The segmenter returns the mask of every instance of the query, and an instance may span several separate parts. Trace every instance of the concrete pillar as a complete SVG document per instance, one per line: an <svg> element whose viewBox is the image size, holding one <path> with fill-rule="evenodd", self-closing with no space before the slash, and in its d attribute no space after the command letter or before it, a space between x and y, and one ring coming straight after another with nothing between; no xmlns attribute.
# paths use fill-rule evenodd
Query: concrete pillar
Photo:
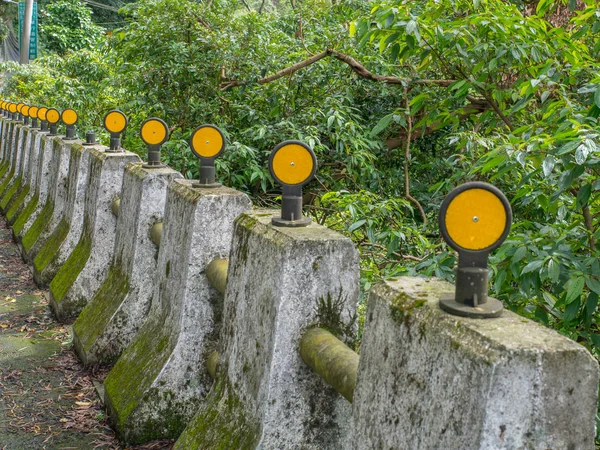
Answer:
<svg viewBox="0 0 600 450"><path fill-rule="evenodd" d="M47 182L48 190L44 205L33 223L23 236L20 244L22 255L25 261L32 262L40 247L44 238L50 234L47 228L56 226L56 216L62 211L66 198L66 184L68 169L69 156L61 138L57 136L53 137L45 137L50 143L49 147L50 159L48 178Z"/></svg>
<svg viewBox="0 0 600 450"><path fill-rule="evenodd" d="M126 166L120 198L119 216L117 222L115 248L108 275L91 301L83 310L73 325L74 347L80 359L85 365L114 363L118 357L131 342L146 319L154 290L155 282L158 277L156 268L158 249L151 239L150 230L155 223L163 220L168 185L175 179L182 178L180 173L169 168L144 168L140 163Z"/></svg>
<svg viewBox="0 0 600 450"><path fill-rule="evenodd" d="M6 211L6 217L9 224L13 225L23 209L28 203L35 193L35 186L37 175L38 159L40 148L40 143L42 134L37 130L29 129L29 142L26 141L25 146L29 153L27 163L24 172L24 178L23 187L18 195L15 199L12 206Z"/></svg>
<svg viewBox="0 0 600 450"><path fill-rule="evenodd" d="M17 169L15 175L16 177L11 187L6 189L2 196L0 196L0 209L7 217L9 211L12 209L14 204L21 195L23 189L27 182L27 177L29 164L31 144L31 130L28 126L20 125L18 126L19 134L17 141L17 149L20 153L20 157L17 165ZM11 217L15 214L14 213L11 213Z"/></svg>
<svg viewBox="0 0 600 450"><path fill-rule="evenodd" d="M306 329L316 325L338 331L345 340L352 339L356 329L354 321L359 292L359 254L350 239L315 223L305 228L290 228L274 227L270 220L280 212L259 210L246 213L236 220L229 267L220 340L217 379L211 392L175 445L178 450L191 450L225 448L304 449L341 449L349 432L351 404L328 385L302 361L300 354L300 340Z"/></svg>
<svg viewBox="0 0 600 450"><path fill-rule="evenodd" d="M10 152L8 160L7 159L8 169L0 182L0 198L12 184L14 181L17 170L17 166L20 156L19 148L18 150L19 121L10 121L7 131L8 136L7 143Z"/></svg>
<svg viewBox="0 0 600 450"><path fill-rule="evenodd" d="M16 219L12 227L13 235L17 243L21 244L23 238L33 225L40 214L46 206L50 185L52 169L52 153L54 138L50 137L44 131L40 141L38 154L37 169L35 192L33 196Z"/></svg>
<svg viewBox="0 0 600 450"><path fill-rule="evenodd" d="M353 406L353 449L393 448L462 450L467 449L524 449L575 450L592 449L594 445L598 382L598 365L585 348L557 333L506 310L498 319L469 319L447 314L438 307L440 294L454 292L454 286L440 280L403 277L371 289L361 347L359 368Z"/></svg>
<svg viewBox="0 0 600 450"><path fill-rule="evenodd" d="M100 145L92 146L83 146L78 144L71 146L70 154L68 180L67 185L66 204L60 221L37 254L33 261L34 279L39 286L46 286L50 283L76 246L80 238L83 225L85 194L87 189L90 152L92 148L102 152L107 148Z"/></svg>
<svg viewBox="0 0 600 450"><path fill-rule="evenodd" d="M11 139L11 145L14 149L11 170L11 178L4 181L0 187L0 211L4 212L7 204L21 184L22 179L20 175L24 154L23 147L23 125L17 122L14 126Z"/></svg>
<svg viewBox="0 0 600 450"><path fill-rule="evenodd" d="M71 150L73 145L80 145L81 141L65 141L61 138L54 141L53 156L56 160L48 197L47 203L52 203L53 207L51 212L44 216L40 215L38 219L43 221L43 227L37 228L33 226L29 233L24 237L22 244L27 253L26 260L32 263L60 222L66 210L68 199L68 185L70 170L70 160ZM29 234L35 229L39 231L37 238L34 235L30 241Z"/></svg>
<svg viewBox="0 0 600 450"><path fill-rule="evenodd" d="M136 443L154 439L178 436L194 413L213 383L203 366L204 357L216 341L215 327L218 323L220 308L214 306L222 302L220 294L209 284L204 272L206 267L213 259L226 257L229 253L234 219L243 211L251 208L251 202L245 194L226 187L210 189L193 189L191 180L176 180L168 187L163 233L158 258L158 277L149 317L129 347L124 352L105 380L105 403L111 420L118 434L127 442Z"/></svg>
<svg viewBox="0 0 600 450"><path fill-rule="evenodd" d="M114 246L116 221L111 209L112 201L120 192L125 164L141 161L136 154L129 152L110 153L91 149L90 157L87 188L85 200L83 228L77 245L50 284L50 304L57 318L62 321L74 319L94 295L107 274Z"/></svg>

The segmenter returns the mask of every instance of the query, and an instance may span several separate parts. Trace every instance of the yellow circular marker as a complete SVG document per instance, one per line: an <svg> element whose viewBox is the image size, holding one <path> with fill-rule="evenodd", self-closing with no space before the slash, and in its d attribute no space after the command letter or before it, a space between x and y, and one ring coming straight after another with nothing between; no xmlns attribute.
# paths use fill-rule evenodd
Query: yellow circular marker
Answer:
<svg viewBox="0 0 600 450"><path fill-rule="evenodd" d="M124 113L118 110L112 110L105 115L104 121L104 125L107 130L111 133L115 134L124 131L128 124L128 120Z"/></svg>
<svg viewBox="0 0 600 450"><path fill-rule="evenodd" d="M66 125L73 125L77 122L78 118L77 114L74 110L69 108L64 110L61 115L62 122Z"/></svg>
<svg viewBox="0 0 600 450"><path fill-rule="evenodd" d="M9 107L9 111L12 113L16 113L17 111L17 105L13 103L11 103Z"/></svg>
<svg viewBox="0 0 600 450"><path fill-rule="evenodd" d="M23 107L24 106L26 106L22 103L18 103L17 106L17 112L21 113L21 111Z"/></svg>
<svg viewBox="0 0 600 450"><path fill-rule="evenodd" d="M39 108L36 106L31 106L29 110L29 116L32 118L37 119L38 117L38 112Z"/></svg>
<svg viewBox="0 0 600 450"><path fill-rule="evenodd" d="M60 119L60 113L57 109L53 108L50 108L46 113L46 120L51 124L57 124Z"/></svg>
<svg viewBox="0 0 600 450"><path fill-rule="evenodd" d="M316 171L317 163L316 157L313 151L305 144L299 141L285 141L277 146L270 155L269 166L272 175L279 183L292 186L302 185L308 182L314 175Z"/></svg>
<svg viewBox="0 0 600 450"><path fill-rule="evenodd" d="M26 105L25 105L21 108L21 112L25 117L29 117L30 106Z"/></svg>
<svg viewBox="0 0 600 450"><path fill-rule="evenodd" d="M38 109L38 118L43 121L45 121L47 120L46 116L47 114L48 108L44 107Z"/></svg>
<svg viewBox="0 0 600 450"><path fill-rule="evenodd" d="M509 232L512 219L512 214L509 203L503 193L492 185L480 182L470 182L462 185L452 191L445 199L440 210L440 229L444 238L451 247L458 251L466 251L477 252L484 251L488 252L498 247L504 240Z"/></svg>
<svg viewBox="0 0 600 450"><path fill-rule="evenodd" d="M140 132L141 137L144 142L148 145L159 145L165 142L168 138L168 127L166 123L162 120L157 118L150 118L143 122Z"/></svg>
<svg viewBox="0 0 600 450"><path fill-rule="evenodd" d="M199 158L214 159L222 153L226 146L226 140L224 134L218 127L211 125L202 125L193 132L190 138L190 146L194 155Z"/></svg>

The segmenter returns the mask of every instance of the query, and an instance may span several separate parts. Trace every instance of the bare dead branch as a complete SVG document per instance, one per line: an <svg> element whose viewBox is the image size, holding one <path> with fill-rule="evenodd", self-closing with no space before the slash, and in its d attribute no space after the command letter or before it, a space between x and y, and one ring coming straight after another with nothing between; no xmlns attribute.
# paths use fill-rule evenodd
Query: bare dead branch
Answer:
<svg viewBox="0 0 600 450"><path fill-rule="evenodd" d="M377 75L370 72L360 63L348 55L332 49L326 49L326 50L286 68L272 75L257 80L256 83L261 85L269 83L309 66L326 57L332 57L346 64L358 75L369 80L391 84L408 85L433 85L442 87L446 87L452 84L456 80L435 80L425 79L415 80L390 76ZM224 90L250 83L248 81L234 80L224 82L220 88Z"/></svg>

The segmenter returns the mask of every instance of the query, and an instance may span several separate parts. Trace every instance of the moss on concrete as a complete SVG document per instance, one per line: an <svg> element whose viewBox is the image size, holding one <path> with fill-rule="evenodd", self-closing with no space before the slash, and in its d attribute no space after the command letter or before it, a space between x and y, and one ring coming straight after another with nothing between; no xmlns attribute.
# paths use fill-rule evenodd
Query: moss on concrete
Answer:
<svg viewBox="0 0 600 450"><path fill-rule="evenodd" d="M390 315L395 322L399 324L403 323L410 315L413 309L423 307L427 303L427 299L415 299L403 292L401 292L392 299L390 306Z"/></svg>
<svg viewBox="0 0 600 450"><path fill-rule="evenodd" d="M67 306L59 305L83 269L90 256L92 244L92 239L89 225L85 221L82 234L78 243L50 284L51 299L55 312L61 311L59 316L63 317L63 314L67 316L71 316L77 313L84 305L74 304Z"/></svg>
<svg viewBox="0 0 600 450"><path fill-rule="evenodd" d="M11 200L18 190L20 189L22 181L22 177L18 176L10 186L6 189L4 193L0 199L0 209L5 212L11 201Z"/></svg>
<svg viewBox="0 0 600 450"><path fill-rule="evenodd" d="M23 247L26 253L28 253L34 245L38 239L48 223L51 219L54 211L54 202L48 201L32 225L27 231L23 237L22 242Z"/></svg>
<svg viewBox="0 0 600 450"><path fill-rule="evenodd" d="M177 441L173 450L226 450L230 449L253 450L257 447L260 437L260 424L248 412L236 394L232 385L226 381L226 378L221 372L204 404L186 428Z"/></svg>
<svg viewBox="0 0 600 450"><path fill-rule="evenodd" d="M157 438L166 437L163 433L166 427L171 437L176 437L186 425L182 420L178 424L175 417L163 417L160 424L155 424L151 427L135 423L135 412L141 402L147 403L153 400L158 401L156 389L152 389L153 383L168 360L173 350L175 344L170 337L167 329L161 324L146 322L132 343L119 359L104 382L106 406L114 427L119 435L131 443L145 442Z"/></svg>
<svg viewBox="0 0 600 450"><path fill-rule="evenodd" d="M83 353L87 354L102 334L110 320L118 309L129 292L130 287L129 278L120 265L113 265L109 269L107 277L94 297L83 310L73 325L74 333L77 337L78 343L78 347L77 351L80 355L83 362L87 361L87 357ZM111 363L113 358L107 355L107 359L101 358L96 361L104 364Z"/></svg>
<svg viewBox="0 0 600 450"><path fill-rule="evenodd" d="M70 228L70 223L63 217L55 229L46 241L34 260L34 273L39 277L47 266L56 255L69 232Z"/></svg>
<svg viewBox="0 0 600 450"><path fill-rule="evenodd" d="M6 190L14 176L15 172L14 168L13 168L8 175L2 182L0 185L0 195L2 195Z"/></svg>
<svg viewBox="0 0 600 450"><path fill-rule="evenodd" d="M2 179L7 172L9 168L9 164L8 161L6 161L0 165L0 179Z"/></svg>
<svg viewBox="0 0 600 450"><path fill-rule="evenodd" d="M12 224L17 217L19 212L22 208L25 200L30 191L30 185L28 184L23 187L20 192L15 198L10 207L6 213L6 218L9 224Z"/></svg>
<svg viewBox="0 0 600 450"><path fill-rule="evenodd" d="M16 236L20 235L24 227L29 219L36 209L39 201L39 195L35 194L28 203L18 216L15 221L13 225L13 234Z"/></svg>

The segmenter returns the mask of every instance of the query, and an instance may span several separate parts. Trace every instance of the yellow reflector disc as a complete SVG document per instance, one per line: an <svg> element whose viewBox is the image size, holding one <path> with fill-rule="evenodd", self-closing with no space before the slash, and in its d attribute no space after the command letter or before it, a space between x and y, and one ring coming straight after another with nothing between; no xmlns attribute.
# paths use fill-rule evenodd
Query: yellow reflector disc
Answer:
<svg viewBox="0 0 600 450"><path fill-rule="evenodd" d="M446 212L445 223L448 235L458 246L466 250L476 251L490 247L502 236L507 224L507 218L506 211L502 202L495 194L485 189L476 188L462 191L449 204Z"/></svg>
<svg viewBox="0 0 600 450"><path fill-rule="evenodd" d="M147 120L143 125L141 129L141 136L143 140L146 144L153 145L159 144L163 142L167 135L167 130L165 126L161 121L155 120Z"/></svg>
<svg viewBox="0 0 600 450"><path fill-rule="evenodd" d="M73 125L77 122L78 118L78 116L76 112L72 109L65 109L62 113L61 117L63 122L67 125Z"/></svg>
<svg viewBox="0 0 600 450"><path fill-rule="evenodd" d="M29 115L30 107L28 105L24 105L21 109L21 112L24 116L29 117Z"/></svg>
<svg viewBox="0 0 600 450"><path fill-rule="evenodd" d="M18 105L17 103L17 112L21 113L21 110L24 105L23 103L19 103Z"/></svg>
<svg viewBox="0 0 600 450"><path fill-rule="evenodd" d="M46 116L48 109L44 107L40 108L39 107L38 113L38 117L39 119L44 121L46 120Z"/></svg>
<svg viewBox="0 0 600 450"><path fill-rule="evenodd" d="M215 128L206 126L197 129L192 138L191 146L193 151L197 156L205 158L213 158L222 150L224 143L221 133Z"/></svg>
<svg viewBox="0 0 600 450"><path fill-rule="evenodd" d="M36 106L31 106L29 110L29 116L32 118L37 118L38 116L38 112L39 108Z"/></svg>
<svg viewBox="0 0 600 450"><path fill-rule="evenodd" d="M122 112L118 111L110 111L106 116L104 122L105 127L109 132L114 133L120 133L124 130L127 125L127 120L125 116Z"/></svg>
<svg viewBox="0 0 600 450"><path fill-rule="evenodd" d="M57 123L60 119L60 115L59 111L53 108L50 108L46 113L46 119L49 123L53 124Z"/></svg>
<svg viewBox="0 0 600 450"><path fill-rule="evenodd" d="M9 111L12 113L16 113L17 111L17 105L13 103L11 103L9 107Z"/></svg>
<svg viewBox="0 0 600 450"><path fill-rule="evenodd" d="M314 168L314 162L311 153L304 147L298 144L289 144L280 148L275 154L272 161L272 168L273 172L279 181L286 184L291 185L301 184L309 178Z"/></svg>

